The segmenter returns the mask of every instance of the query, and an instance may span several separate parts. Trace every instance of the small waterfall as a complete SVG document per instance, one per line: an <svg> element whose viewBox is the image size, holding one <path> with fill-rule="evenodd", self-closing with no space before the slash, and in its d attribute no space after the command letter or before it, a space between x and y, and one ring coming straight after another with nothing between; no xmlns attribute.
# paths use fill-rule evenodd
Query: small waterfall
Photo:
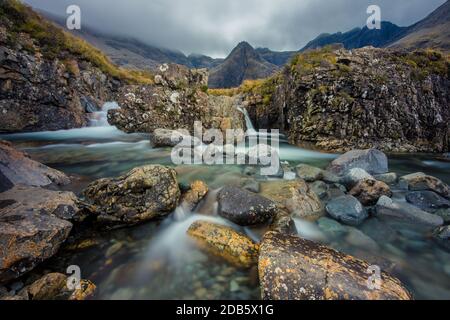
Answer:
<svg viewBox="0 0 450 320"><path fill-rule="evenodd" d="M238 107L238 110L242 113L244 114L245 118L246 125L248 133L249 134L251 135L256 133L256 131L249 115L247 110L244 108Z"/></svg>
<svg viewBox="0 0 450 320"><path fill-rule="evenodd" d="M108 112L109 110L118 109L119 109L119 105L115 102L106 102L103 106L100 111L92 113L91 112L89 126L92 127L109 127L110 125L107 118Z"/></svg>

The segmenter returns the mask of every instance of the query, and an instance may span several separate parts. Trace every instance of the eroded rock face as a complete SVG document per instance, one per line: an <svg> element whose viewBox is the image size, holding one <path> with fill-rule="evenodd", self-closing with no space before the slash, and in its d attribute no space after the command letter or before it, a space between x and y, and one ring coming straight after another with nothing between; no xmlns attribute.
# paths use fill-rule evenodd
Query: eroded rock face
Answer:
<svg viewBox="0 0 450 320"><path fill-rule="evenodd" d="M86 198L92 205L90 209L92 213L97 215L97 220L102 223L111 224L134 224L165 216L171 213L177 207L180 197L180 191L177 180L175 170L165 167L157 165L150 165L133 169L128 173L118 178L110 179L101 179L91 184L84 192Z"/></svg>
<svg viewBox="0 0 450 320"><path fill-rule="evenodd" d="M197 243L202 248L208 252L220 257L239 267L249 268L257 264L258 258L259 246L256 244L249 238L237 232L231 228L225 226L204 221L197 221L190 226L188 233Z"/></svg>
<svg viewBox="0 0 450 320"><path fill-rule="evenodd" d="M277 209L276 203L266 198L243 189L235 187L225 187L218 193L219 211L219 215L241 226L248 226L262 224L269 222L275 216Z"/></svg>
<svg viewBox="0 0 450 320"><path fill-rule="evenodd" d="M5 191L16 185L43 186L48 186L52 184L59 185L65 185L70 183L70 179L63 173L48 167L29 158L28 155L13 148L12 144L8 142L0 140L0 192Z"/></svg>
<svg viewBox="0 0 450 320"><path fill-rule="evenodd" d="M359 182L349 193L351 195L355 197L365 206L372 206L376 204L381 196L392 197L392 193L389 187L386 183L380 181L368 179L369 180L364 180Z"/></svg>
<svg viewBox="0 0 450 320"><path fill-rule="evenodd" d="M259 260L259 273L263 300L411 300L412 296L399 280L382 271L381 289L370 290L368 285L369 269L369 263L344 254L304 239L276 232L268 232L264 237L261 244Z"/></svg>
<svg viewBox="0 0 450 320"><path fill-rule="evenodd" d="M411 191L432 191L450 200L450 187L439 179L422 173L412 173L414 174L407 175L400 178L400 182L401 186Z"/></svg>
<svg viewBox="0 0 450 320"><path fill-rule="evenodd" d="M382 152L378 150L374 149L369 149L367 150L353 150L346 153L333 161L330 165L328 169L332 172L336 174L341 176L346 174L352 169L358 168L364 170L370 174L383 174L388 172L388 160L386 155Z"/></svg>

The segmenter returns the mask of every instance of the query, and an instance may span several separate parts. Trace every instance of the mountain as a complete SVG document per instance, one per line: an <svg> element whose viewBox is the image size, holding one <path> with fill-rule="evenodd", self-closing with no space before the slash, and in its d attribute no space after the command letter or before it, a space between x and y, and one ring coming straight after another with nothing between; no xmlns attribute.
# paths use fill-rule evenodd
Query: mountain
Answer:
<svg viewBox="0 0 450 320"><path fill-rule="evenodd" d="M295 51L285 51L281 52L273 51L267 48L257 48L256 51L263 59L273 64L278 66L282 66L289 62L295 54L299 53Z"/></svg>
<svg viewBox="0 0 450 320"><path fill-rule="evenodd" d="M265 78L273 74L278 68L277 66L263 59L260 55L251 45L246 42L241 42L229 55L222 64L211 70L209 81L209 86L212 88L225 88L238 87L245 80L251 80Z"/></svg>
<svg viewBox="0 0 450 320"><path fill-rule="evenodd" d="M361 48L366 46L383 47L390 43L399 39L406 35L409 29L406 27L401 27L389 22L381 22L381 29L377 30L378 29L371 30L366 27L360 28L356 28L344 33L340 32L332 34L321 34L315 39L309 42L301 51L304 51L310 49L316 49L331 44L342 43L346 49L350 49Z"/></svg>
<svg viewBox="0 0 450 320"><path fill-rule="evenodd" d="M191 65L195 68L204 68L211 69L218 66L220 64L225 60L223 59L215 59L205 55L197 54L192 54L188 56L188 59Z"/></svg>
<svg viewBox="0 0 450 320"><path fill-rule="evenodd" d="M440 49L446 52L450 52L450 1L448 1L441 6L424 19L408 28L408 32L404 37L390 45L389 47L400 48L405 48L409 49L414 48L429 48Z"/></svg>

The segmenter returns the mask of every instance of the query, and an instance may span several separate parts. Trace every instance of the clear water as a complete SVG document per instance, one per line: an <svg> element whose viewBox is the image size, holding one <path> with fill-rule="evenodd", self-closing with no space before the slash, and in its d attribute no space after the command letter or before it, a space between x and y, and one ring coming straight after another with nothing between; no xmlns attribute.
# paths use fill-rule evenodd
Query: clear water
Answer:
<svg viewBox="0 0 450 320"><path fill-rule="evenodd" d="M212 190L195 212L182 212L180 208L163 222L152 222L131 228L105 232L94 232L87 237L91 245L83 249L68 248L45 266L63 272L68 265L80 265L82 276L93 281L98 287L96 299L258 299L260 295L256 269L240 270L198 250L185 233L191 223L199 219L205 219L224 224L230 223L217 216L216 194L218 189L227 184L235 184L243 178L248 178L244 173L245 166L176 166L180 182L187 183L199 179L206 181ZM450 255L435 245L430 239L428 230L405 224L371 219L359 228L347 228L344 233L337 233L323 225L297 220L296 225L302 237L321 242L342 251L370 261L400 278L418 299L450 299ZM118 176L137 166L149 164L161 164L171 166L170 149L154 149L150 146L148 134L125 134L113 127L101 123L106 114L98 113L94 127L63 131L5 135L0 138L12 141L15 145L29 153L31 157L50 166L78 177L69 188L78 194L89 182L99 178ZM402 174L420 171L436 176L450 184L450 163L439 161L432 155L390 155L390 170ZM281 158L294 166L300 163L306 163L325 168L337 155L321 153L299 148L281 143ZM258 241L262 231L257 229L243 229L233 226Z"/></svg>

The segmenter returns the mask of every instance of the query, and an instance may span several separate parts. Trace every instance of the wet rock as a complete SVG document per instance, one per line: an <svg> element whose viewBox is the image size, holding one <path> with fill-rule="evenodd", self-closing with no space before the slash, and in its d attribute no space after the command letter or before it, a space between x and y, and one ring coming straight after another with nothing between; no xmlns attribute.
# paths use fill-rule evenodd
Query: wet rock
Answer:
<svg viewBox="0 0 450 320"><path fill-rule="evenodd" d="M57 273L50 273L36 281L25 289L29 299L32 300L54 300L58 298L61 294L66 286L67 282L67 276L63 274Z"/></svg>
<svg viewBox="0 0 450 320"><path fill-rule="evenodd" d="M39 188L27 187L15 187L15 188L0 194L0 201L11 199L17 199L11 205L3 207L0 211L0 253L0 284L12 280L31 270L43 261L53 256L58 250L61 245L67 238L72 228L71 223L56 216L55 212L61 211L57 208L74 208L74 195L71 193L50 191Z"/></svg>
<svg viewBox="0 0 450 320"><path fill-rule="evenodd" d="M80 288L75 289L69 297L68 300L73 301L80 301L87 300L93 297L95 293L96 289L96 286L91 281L87 280L81 280L80 283Z"/></svg>
<svg viewBox="0 0 450 320"><path fill-rule="evenodd" d="M260 247L259 272L263 300L409 300L413 297L403 286L399 280L383 272L380 290L371 290L368 285L369 263L341 253L326 247L304 239L275 232L268 232L264 237Z"/></svg>
<svg viewBox="0 0 450 320"><path fill-rule="evenodd" d="M339 182L339 177L338 177L332 173L309 165L303 164L299 164L296 168L297 175L302 179L306 181L307 182L314 182L318 180L322 180L331 183L335 183Z"/></svg>
<svg viewBox="0 0 450 320"><path fill-rule="evenodd" d="M182 207L187 209L191 211L195 209L196 207L207 194L209 190L207 185L205 182L197 180L192 183L191 182L190 188L187 192L182 195L181 199L181 203Z"/></svg>
<svg viewBox="0 0 450 320"><path fill-rule="evenodd" d="M433 226L435 227L443 225L444 222L442 218L438 216L424 211L414 206L409 204L396 201L384 196L382 196L379 200L376 206L376 216L382 218L393 218L412 223L417 224L422 224L426 226Z"/></svg>
<svg viewBox="0 0 450 320"><path fill-rule="evenodd" d="M450 190L449 186L437 178L427 175L423 173L415 173L413 174L407 175L400 178L400 184L402 188L412 191L432 191L436 193L445 198L450 199Z"/></svg>
<svg viewBox="0 0 450 320"><path fill-rule="evenodd" d="M249 238L237 232L231 228L221 225L204 221L197 221L191 225L188 231L188 235L194 239L200 247L206 251L223 258L234 265L241 267L249 268L257 264L258 258L259 246L256 244Z"/></svg>
<svg viewBox="0 0 450 320"><path fill-rule="evenodd" d="M276 203L262 196L255 194L243 189L235 187L225 187L218 193L219 211L219 215L241 226L249 226L267 223L275 216L277 209Z"/></svg>
<svg viewBox="0 0 450 320"><path fill-rule="evenodd" d="M111 179L101 179L91 184L84 192L87 200L92 204L89 209L93 214L97 215L97 221L102 223L111 224L121 224L130 225L166 216L175 210L178 204L180 197L180 191L177 180L175 170L159 165L148 165L150 166L139 167L132 170L123 176Z"/></svg>
<svg viewBox="0 0 450 320"><path fill-rule="evenodd" d="M298 179L293 181L270 181L261 183L261 195L262 195L276 202L281 209L287 211L294 217L310 220L316 220L325 214L323 205L318 197L303 180Z"/></svg>
<svg viewBox="0 0 450 320"><path fill-rule="evenodd" d="M450 209L440 209L436 211L435 214L443 218L445 224L446 222L446 224L450 223Z"/></svg>
<svg viewBox="0 0 450 320"><path fill-rule="evenodd" d="M364 249L365 251L374 252L380 249L377 243L370 237L363 232L355 228L350 227L348 230L348 233L345 239L352 247L358 247Z"/></svg>
<svg viewBox="0 0 450 320"><path fill-rule="evenodd" d="M285 211L281 210L279 211L278 211L270 227L270 230L288 234L292 234L294 235L298 234L298 231L296 227L295 223L290 214Z"/></svg>
<svg viewBox="0 0 450 320"><path fill-rule="evenodd" d="M396 240L399 234L388 224L384 222L379 220L378 218L373 217L364 222L364 224L359 228L363 232L368 236L377 242L382 244L392 242Z"/></svg>
<svg viewBox="0 0 450 320"><path fill-rule="evenodd" d="M309 185L312 191L321 199L325 199L328 195L329 187L325 182L321 181L316 181Z"/></svg>
<svg viewBox="0 0 450 320"><path fill-rule="evenodd" d="M450 226L446 226L438 228L434 231L433 236L434 241L440 246L447 251L450 252Z"/></svg>
<svg viewBox="0 0 450 320"><path fill-rule="evenodd" d="M381 181L389 185L392 185L397 183L398 179L398 177L396 173L388 173L384 174L374 175L374 177L376 180Z"/></svg>
<svg viewBox="0 0 450 320"><path fill-rule="evenodd" d="M53 184L61 186L70 183L70 179L63 173L48 167L33 160L26 154L13 148L11 143L0 140L0 191L5 191L11 188L15 185L43 186L48 186Z"/></svg>
<svg viewBox="0 0 450 320"><path fill-rule="evenodd" d="M332 217L338 221L348 225L355 226L362 224L368 217L368 215L366 211L359 201L355 197L351 196L343 196L333 199L327 204L326 209L328 214Z"/></svg>
<svg viewBox="0 0 450 320"><path fill-rule="evenodd" d="M366 150L353 150L348 152L336 159L332 162L328 169L332 172L337 175L344 175L352 169L357 168L362 169L371 174L383 174L388 172L388 160L386 155L382 152L378 150L374 149L370 149Z"/></svg>
<svg viewBox="0 0 450 320"><path fill-rule="evenodd" d="M338 238L343 236L348 233L348 227L341 224L338 221L325 217L322 218L317 221L319 228L326 234L332 237L333 238Z"/></svg>
<svg viewBox="0 0 450 320"><path fill-rule="evenodd" d="M450 201L431 191L417 191L415 192L411 192L406 195L406 200L410 203L419 208L425 211L433 213L440 209L445 209L450 208Z"/></svg>
<svg viewBox="0 0 450 320"><path fill-rule="evenodd" d="M174 130L161 129L157 129L152 133L151 138L151 142L152 146L156 148L165 147L174 147L178 145L183 139L183 135L179 132Z"/></svg>
<svg viewBox="0 0 450 320"><path fill-rule="evenodd" d="M372 175L371 175L364 170L359 168L353 168L355 169L350 169L345 176L341 179L341 183L347 187L349 191L350 190L361 181L366 180L375 180Z"/></svg>
<svg viewBox="0 0 450 320"><path fill-rule="evenodd" d="M260 191L260 183L254 179L250 178L246 179L242 179L240 185L242 188L254 193L259 193Z"/></svg>
<svg viewBox="0 0 450 320"><path fill-rule="evenodd" d="M370 180L364 180L359 182L349 193L351 195L355 197L365 206L372 206L376 204L381 196L392 197L392 193L389 187L386 183L379 181L368 179Z"/></svg>

